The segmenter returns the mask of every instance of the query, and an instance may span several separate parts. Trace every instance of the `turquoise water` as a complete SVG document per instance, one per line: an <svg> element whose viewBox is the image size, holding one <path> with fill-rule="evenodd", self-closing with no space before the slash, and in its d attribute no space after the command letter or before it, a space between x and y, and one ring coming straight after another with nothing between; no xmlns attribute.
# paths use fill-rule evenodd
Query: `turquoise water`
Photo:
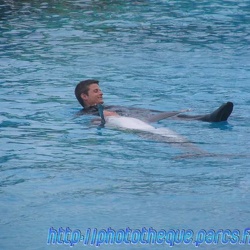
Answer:
<svg viewBox="0 0 250 250"><path fill-rule="evenodd" d="M249 90L250 68L250 1L171 1L150 0L128 1L7 1L0 1L0 146L0 203L0 249L65 249L69 246L46 245L49 228L69 227L83 232L88 228L112 228L117 229L150 227L167 230L172 229L236 229L243 230L249 226L250 205L249 198L250 180L249 166L250 98ZM160 121L156 126L169 128L188 138L198 147L220 156L185 159L177 159L184 151L171 145L140 138L136 134L104 128L100 130L90 125L91 117L74 117L80 108L74 96L75 85L80 81L89 78L99 78L106 104L140 107L170 111L191 108L194 114L210 112L226 101L234 101L235 109L227 123L212 124L194 121L188 122L169 120ZM104 249L166 249L167 245L121 245L100 246ZM250 246L217 245L202 244L201 249L246 249ZM173 248L196 249L191 245L182 245ZM73 248L82 249L83 245L79 244Z"/></svg>

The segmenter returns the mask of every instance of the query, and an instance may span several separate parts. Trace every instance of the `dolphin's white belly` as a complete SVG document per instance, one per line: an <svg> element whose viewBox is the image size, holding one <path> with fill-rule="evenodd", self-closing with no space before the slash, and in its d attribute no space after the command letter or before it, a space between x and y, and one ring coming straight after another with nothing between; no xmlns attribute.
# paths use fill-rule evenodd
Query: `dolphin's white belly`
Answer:
<svg viewBox="0 0 250 250"><path fill-rule="evenodd" d="M148 132L152 134L159 135L166 138L169 142L176 142L174 143L186 142L187 140L183 137L179 135L175 132L169 129L165 128L156 128L149 124L143 121L136 118L119 116L108 116L106 117L105 118L106 122L105 126L113 128L121 129L126 130L132 130Z"/></svg>
<svg viewBox="0 0 250 250"><path fill-rule="evenodd" d="M169 142L179 143L183 142L187 142L187 140L182 136L171 130L167 128L155 128L151 133L155 134L160 135L167 138Z"/></svg>
<svg viewBox="0 0 250 250"><path fill-rule="evenodd" d="M111 127L122 129L136 130L145 131L151 130L155 128L147 123L135 118L130 117L116 116L107 116L109 117L105 117L106 122L106 126Z"/></svg>

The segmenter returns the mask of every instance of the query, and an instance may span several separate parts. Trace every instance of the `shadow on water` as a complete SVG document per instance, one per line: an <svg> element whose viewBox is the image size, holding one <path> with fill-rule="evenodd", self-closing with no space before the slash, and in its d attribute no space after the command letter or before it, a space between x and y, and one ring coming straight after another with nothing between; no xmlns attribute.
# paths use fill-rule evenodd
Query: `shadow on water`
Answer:
<svg viewBox="0 0 250 250"><path fill-rule="evenodd" d="M217 123L210 123L206 126L209 128L213 129L228 130L230 131L234 129L233 128L234 126L228 122L219 122Z"/></svg>

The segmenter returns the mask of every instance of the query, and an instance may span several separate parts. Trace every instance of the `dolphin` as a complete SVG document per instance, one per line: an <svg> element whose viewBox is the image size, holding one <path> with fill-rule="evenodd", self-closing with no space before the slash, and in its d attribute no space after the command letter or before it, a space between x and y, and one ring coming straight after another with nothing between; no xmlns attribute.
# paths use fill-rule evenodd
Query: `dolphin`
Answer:
<svg viewBox="0 0 250 250"><path fill-rule="evenodd" d="M185 138L174 131L167 128L160 127L160 128L155 127L149 123L156 122L160 120L164 119L170 116L169 113L163 113L151 116L151 117L144 121L133 117L117 116L104 116L103 107L100 103L97 107L98 107L98 111L101 118L101 126L122 130L134 131L137 132L140 136L144 137L158 141L170 143L178 145L188 149L188 151L192 150L199 154L207 153L197 147ZM177 112L172 112L171 116L177 114L175 113L180 113L185 112L190 110L184 110Z"/></svg>
<svg viewBox="0 0 250 250"><path fill-rule="evenodd" d="M173 145L179 146L187 151L187 153L173 158L176 159L193 158L200 157L235 157L235 155L209 153L199 148L191 142L186 138L171 130L167 128L157 128L150 124L169 117L175 116L181 113L186 112L191 110L185 110L174 112L164 112L159 114L153 115L148 118L144 120L132 117L122 116L104 116L103 107L101 104L97 105L98 111L101 118L101 125L100 123L100 119L93 120L94 124L98 124L102 127L114 128L115 129L138 132L138 135L147 138L163 142L170 143ZM233 109L233 103L229 102L224 104L216 110L210 114L203 116L197 116L200 120L205 121L226 121ZM239 155L237 156L245 157L249 158L249 155Z"/></svg>

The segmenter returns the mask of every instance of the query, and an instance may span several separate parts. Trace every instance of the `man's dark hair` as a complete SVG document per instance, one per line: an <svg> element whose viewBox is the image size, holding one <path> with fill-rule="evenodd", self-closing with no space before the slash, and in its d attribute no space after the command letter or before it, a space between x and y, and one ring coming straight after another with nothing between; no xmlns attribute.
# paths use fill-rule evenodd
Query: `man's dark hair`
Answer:
<svg viewBox="0 0 250 250"><path fill-rule="evenodd" d="M89 80L80 81L82 82L78 83L75 89L75 95L80 104L84 107L84 102L81 97L82 92L83 93L87 95L88 95L89 87L90 85L95 84L99 84L99 81L91 79L87 79Z"/></svg>

